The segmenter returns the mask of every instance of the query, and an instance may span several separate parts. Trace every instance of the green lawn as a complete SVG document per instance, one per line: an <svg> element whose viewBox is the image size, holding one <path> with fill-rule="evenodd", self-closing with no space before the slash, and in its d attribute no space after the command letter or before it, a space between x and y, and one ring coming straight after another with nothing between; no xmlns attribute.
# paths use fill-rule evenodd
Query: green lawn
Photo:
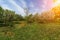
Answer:
<svg viewBox="0 0 60 40"><path fill-rule="evenodd" d="M5 27L1 27L0 30L0 40L60 40L60 24L55 23L57 24L53 23L50 23L42 24L32 23L34 24L28 24L24 26L18 25L15 26L17 27L11 28L7 27L9 28Z"/></svg>

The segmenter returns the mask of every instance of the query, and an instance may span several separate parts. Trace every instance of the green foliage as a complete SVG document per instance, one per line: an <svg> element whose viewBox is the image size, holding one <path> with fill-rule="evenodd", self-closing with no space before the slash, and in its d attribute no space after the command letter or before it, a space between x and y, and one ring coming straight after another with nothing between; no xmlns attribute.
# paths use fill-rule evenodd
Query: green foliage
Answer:
<svg viewBox="0 0 60 40"><path fill-rule="evenodd" d="M26 21L28 23L35 23L33 22L40 23L45 23L56 22L54 21L58 22L60 21L56 19L60 18L58 16L58 14L56 17L56 14L53 9L54 9L56 8L51 9L53 10L51 11L52 10L43 12L40 14L37 13L33 15L31 14L29 14L29 10L27 9L25 9L26 16L22 17L24 16L14 13L16 12L9 10L6 9L5 11L1 6L0 9L0 26L6 26L10 25L8 26L13 25L16 23L20 23L20 21ZM59 11L57 11L57 15L58 13L59 15ZM59 18L55 18L57 17L58 17ZM53 11L53 12L52 13L52 11ZM49 14L48 15L48 13L49 13ZM54 13L55 13L55 14L54 15Z"/></svg>
<svg viewBox="0 0 60 40"><path fill-rule="evenodd" d="M1 6L0 8L0 26L13 26L15 23L12 21L19 21L23 20L23 17L20 15L14 13L16 12L9 10L6 9L5 11Z"/></svg>
<svg viewBox="0 0 60 40"><path fill-rule="evenodd" d="M60 28L60 24L50 23L49 24L37 24L37 23L29 24L25 26L17 29L18 26L20 26L20 25L17 25L17 27L13 29L11 29L10 28L7 30L7 27L3 28L2 27L0 28L0 40L60 40L60 29L59 28ZM4 31L2 32L3 29ZM5 30L4 29L5 29ZM10 29L10 30L9 30ZM7 30L7 31L6 31Z"/></svg>
<svg viewBox="0 0 60 40"><path fill-rule="evenodd" d="M54 13L53 15L51 11L44 12L40 14L36 13L35 15L30 14L30 16L28 11L26 8L26 16L24 16L24 17L15 13L14 11L8 10L6 9L5 11L1 6L0 8L0 40L60 40L60 18L55 18L56 16L56 14L54 17ZM58 11L58 13L59 13L59 12ZM48 15L48 13L49 13L49 14ZM58 14L57 16L58 17ZM56 22L56 23L55 24L55 22ZM42 25L42 23L43 23L43 24ZM2 28L2 26L3 26L3 27ZM9 26L11 27L8 27ZM13 26L14 26L14 27L13 28Z"/></svg>
<svg viewBox="0 0 60 40"><path fill-rule="evenodd" d="M28 23L33 23L34 22L32 18L33 18L33 15L31 14L27 16L25 16L25 21Z"/></svg>

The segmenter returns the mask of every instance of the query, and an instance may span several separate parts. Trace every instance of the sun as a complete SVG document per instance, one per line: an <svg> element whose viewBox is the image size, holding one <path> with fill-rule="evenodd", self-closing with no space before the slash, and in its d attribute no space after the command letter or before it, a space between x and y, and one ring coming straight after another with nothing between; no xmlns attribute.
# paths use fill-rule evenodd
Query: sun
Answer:
<svg viewBox="0 0 60 40"><path fill-rule="evenodd" d="M60 5L60 0L53 0L54 2L54 6Z"/></svg>

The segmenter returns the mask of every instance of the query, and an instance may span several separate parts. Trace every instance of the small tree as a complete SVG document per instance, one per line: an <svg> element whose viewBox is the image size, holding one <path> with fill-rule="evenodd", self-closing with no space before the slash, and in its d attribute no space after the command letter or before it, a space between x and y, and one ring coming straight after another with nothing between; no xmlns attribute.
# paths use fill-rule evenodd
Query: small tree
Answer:
<svg viewBox="0 0 60 40"><path fill-rule="evenodd" d="M27 17L29 15L29 11L28 8L24 8L24 11Z"/></svg>

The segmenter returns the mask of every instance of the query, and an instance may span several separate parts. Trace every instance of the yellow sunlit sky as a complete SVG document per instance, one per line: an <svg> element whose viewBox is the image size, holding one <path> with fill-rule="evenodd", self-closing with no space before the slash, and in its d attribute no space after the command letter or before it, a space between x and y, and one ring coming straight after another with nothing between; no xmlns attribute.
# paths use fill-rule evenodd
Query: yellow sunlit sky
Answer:
<svg viewBox="0 0 60 40"><path fill-rule="evenodd" d="M60 5L60 0L53 0L54 2L53 6L55 6Z"/></svg>

